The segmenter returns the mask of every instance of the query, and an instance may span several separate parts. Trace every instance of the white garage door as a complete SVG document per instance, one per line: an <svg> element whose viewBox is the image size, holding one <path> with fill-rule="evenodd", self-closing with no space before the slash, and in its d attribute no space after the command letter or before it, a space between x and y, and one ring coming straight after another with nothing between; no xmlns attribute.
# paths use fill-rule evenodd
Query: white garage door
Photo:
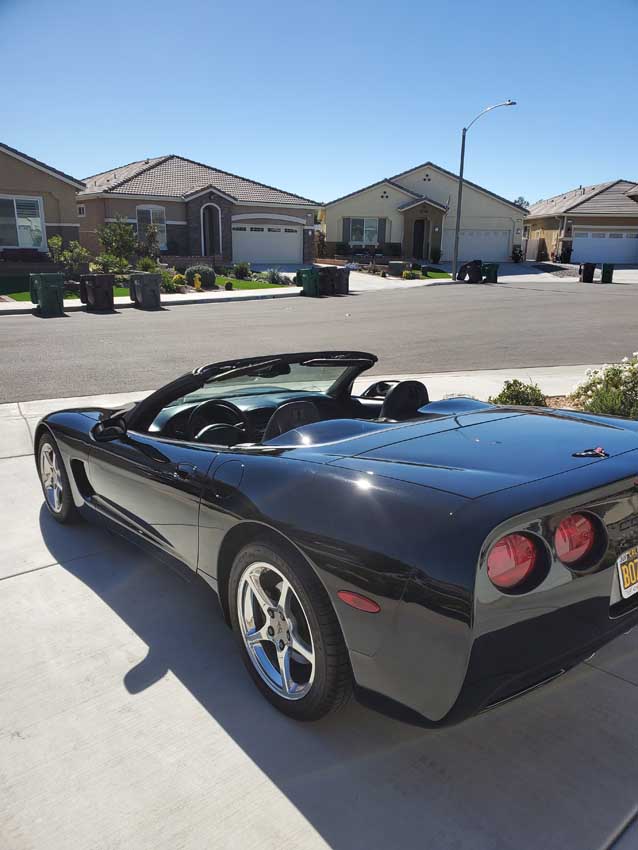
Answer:
<svg viewBox="0 0 638 850"><path fill-rule="evenodd" d="M624 231L584 231L574 230L572 262L576 263L585 262L603 263L601 262L634 263L638 262L638 232Z"/></svg>
<svg viewBox="0 0 638 850"><path fill-rule="evenodd" d="M232 225L232 238L233 258L234 262L248 262L256 264L293 264L302 262L302 228L276 225Z"/></svg>
<svg viewBox="0 0 638 850"><path fill-rule="evenodd" d="M484 261L501 261L510 259L511 252L510 245L510 231L504 230L482 230L462 229L459 233L459 246L458 255L459 261L464 262L476 259L480 259ZM442 259L446 261L452 261L454 245L454 228L445 230L442 242Z"/></svg>

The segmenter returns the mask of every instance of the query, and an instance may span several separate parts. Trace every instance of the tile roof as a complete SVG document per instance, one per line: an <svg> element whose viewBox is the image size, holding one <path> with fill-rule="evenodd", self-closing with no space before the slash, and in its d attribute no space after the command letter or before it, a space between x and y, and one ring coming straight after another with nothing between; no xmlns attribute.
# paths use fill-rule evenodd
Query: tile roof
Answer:
<svg viewBox="0 0 638 850"><path fill-rule="evenodd" d="M638 187L634 181L615 180L574 189L548 199L541 200L531 206L529 210L529 216L534 217L558 215L570 212L576 213L630 215L638 213L630 196Z"/></svg>
<svg viewBox="0 0 638 850"><path fill-rule="evenodd" d="M45 170L75 185L79 188L83 188L85 183L35 158L4 143L0 142L0 151L4 150L8 154L13 155L32 163L40 168Z"/></svg>
<svg viewBox="0 0 638 850"><path fill-rule="evenodd" d="M208 189L217 190L235 200L267 204L287 204L297 206L320 206L315 201L175 155L169 155L139 161L87 178L85 194L99 193L170 197L182 200Z"/></svg>

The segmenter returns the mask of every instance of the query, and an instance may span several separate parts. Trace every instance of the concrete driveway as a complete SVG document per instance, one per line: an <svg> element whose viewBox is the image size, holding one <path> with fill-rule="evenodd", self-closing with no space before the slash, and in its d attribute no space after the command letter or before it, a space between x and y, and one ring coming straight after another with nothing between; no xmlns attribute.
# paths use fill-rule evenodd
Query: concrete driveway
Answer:
<svg viewBox="0 0 638 850"><path fill-rule="evenodd" d="M147 555L92 526L60 527L44 511L29 443L38 404L0 406L0 503L2 522L0 541L0 638L0 847L4 850L130 850L316 848L383 850L418 847L436 850L535 850L539 847L581 850L636 847L638 833L633 829L638 781L638 652L635 635L623 636L591 660L553 684L454 728L432 731L411 727L353 704L343 713L319 724L299 725L277 714L260 697L247 676L212 592L197 582L188 583Z"/></svg>

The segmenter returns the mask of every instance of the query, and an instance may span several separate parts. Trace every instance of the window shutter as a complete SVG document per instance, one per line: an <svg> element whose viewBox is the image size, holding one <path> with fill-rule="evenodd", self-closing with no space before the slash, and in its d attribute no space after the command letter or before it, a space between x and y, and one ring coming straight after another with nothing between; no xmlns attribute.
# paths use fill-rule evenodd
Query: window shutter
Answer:
<svg viewBox="0 0 638 850"><path fill-rule="evenodd" d="M386 240L386 218L379 218L378 223L378 236L377 238L380 245L384 244Z"/></svg>
<svg viewBox="0 0 638 850"><path fill-rule="evenodd" d="M350 226L351 218L343 218L342 236L342 240L345 244L350 242Z"/></svg>

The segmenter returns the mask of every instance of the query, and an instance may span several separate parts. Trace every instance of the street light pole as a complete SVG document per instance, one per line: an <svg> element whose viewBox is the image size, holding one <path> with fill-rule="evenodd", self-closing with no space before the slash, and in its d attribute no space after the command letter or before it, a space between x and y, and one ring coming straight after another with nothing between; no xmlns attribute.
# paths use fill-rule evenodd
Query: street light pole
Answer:
<svg viewBox="0 0 638 850"><path fill-rule="evenodd" d="M467 132L476 121L486 113L503 106L515 106L516 102L508 99L507 101L497 104L488 107L478 114L468 125L462 129L462 133L458 189L455 230L454 246L452 268L452 279L456 281L458 261L458 251L460 228L463 185L464 166L466 137Z"/></svg>

